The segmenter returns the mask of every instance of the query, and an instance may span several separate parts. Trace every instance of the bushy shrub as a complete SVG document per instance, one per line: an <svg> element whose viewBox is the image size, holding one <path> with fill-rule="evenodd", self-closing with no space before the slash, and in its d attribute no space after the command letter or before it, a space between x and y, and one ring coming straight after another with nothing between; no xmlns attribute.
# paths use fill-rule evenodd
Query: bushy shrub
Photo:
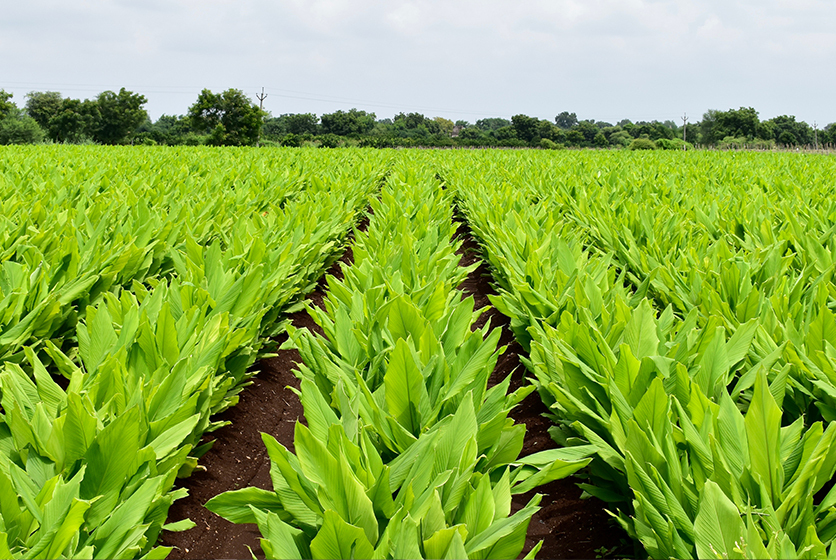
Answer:
<svg viewBox="0 0 836 560"><path fill-rule="evenodd" d="M288 133L280 139L280 143L282 146L293 147L301 147L302 139L297 135L292 133Z"/></svg>
<svg viewBox="0 0 836 560"><path fill-rule="evenodd" d="M193 132L189 132L181 137L179 141L179 145L188 146L197 146L201 145L205 143L205 136Z"/></svg>
<svg viewBox="0 0 836 560"><path fill-rule="evenodd" d="M14 108L8 115L0 120L0 145L15 144L29 144L38 143L42 141L44 137L44 132L33 118L24 114L19 110Z"/></svg>
<svg viewBox="0 0 836 560"><path fill-rule="evenodd" d="M334 134L329 133L317 137L318 142L320 148L335 148L339 147L342 143L342 139L338 136Z"/></svg>
<svg viewBox="0 0 836 560"><path fill-rule="evenodd" d="M554 150L563 148L564 146L546 138L542 138L539 144L541 148Z"/></svg>
<svg viewBox="0 0 836 560"><path fill-rule="evenodd" d="M684 150L693 149L693 145L682 140L677 138L675 139L670 139L660 138L655 141L657 148L665 150Z"/></svg>
<svg viewBox="0 0 836 560"><path fill-rule="evenodd" d="M741 149L748 150L767 150L775 148L775 141L771 140L755 139L751 138L727 136L716 145L717 149L733 150Z"/></svg>
<svg viewBox="0 0 836 560"><path fill-rule="evenodd" d="M610 145L620 147L628 147L634 138L625 130L621 130L611 134L609 138Z"/></svg>
<svg viewBox="0 0 836 560"><path fill-rule="evenodd" d="M636 138L630 143L629 148L631 150L653 150L657 149L657 145L654 141L647 138Z"/></svg>

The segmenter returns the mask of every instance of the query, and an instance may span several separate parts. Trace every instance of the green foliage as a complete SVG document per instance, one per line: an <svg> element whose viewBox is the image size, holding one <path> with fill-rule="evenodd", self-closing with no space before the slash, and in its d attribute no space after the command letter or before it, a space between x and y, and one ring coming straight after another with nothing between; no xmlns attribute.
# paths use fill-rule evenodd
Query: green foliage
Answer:
<svg viewBox="0 0 836 560"><path fill-rule="evenodd" d="M492 131L492 135L500 142L505 141L515 140L519 140L516 135L516 129L511 126L506 126ZM526 142L522 141L523 145Z"/></svg>
<svg viewBox="0 0 836 560"><path fill-rule="evenodd" d="M339 137L333 134L326 134L318 137L317 140L319 143L319 147L324 148L336 148L342 145L343 140Z"/></svg>
<svg viewBox="0 0 836 560"><path fill-rule="evenodd" d="M42 141L44 137L44 132L33 119L15 107L6 113L6 116L0 119L0 145L19 144L27 144L38 143Z"/></svg>
<svg viewBox="0 0 836 560"><path fill-rule="evenodd" d="M31 92L26 95L26 111L30 117L32 117L43 130L49 130L50 120L58 114L62 109L63 98L59 92L47 91L49 92Z"/></svg>
<svg viewBox="0 0 836 560"><path fill-rule="evenodd" d="M742 137L737 138L729 136L717 143L717 148L722 149L751 149L762 150L774 148L775 144L774 140L749 139Z"/></svg>
<svg viewBox="0 0 836 560"><path fill-rule="evenodd" d="M657 145L654 141L647 138L636 138L629 144L628 149L631 150L653 150L657 149Z"/></svg>
<svg viewBox="0 0 836 560"><path fill-rule="evenodd" d="M575 113L570 113L566 111L559 113L555 118L555 122L556 126L563 130L569 130L579 124L579 122Z"/></svg>
<svg viewBox="0 0 836 560"><path fill-rule="evenodd" d="M741 137L749 139L756 137L758 132L763 132L763 128L759 128L760 123L757 111L751 107L747 108L742 107L738 110L719 111L715 113L715 121L712 136L713 141L730 136L733 137Z"/></svg>
<svg viewBox="0 0 836 560"><path fill-rule="evenodd" d="M538 134L539 130L539 119L520 114L518 115L514 115L511 120L516 137L526 142L532 142Z"/></svg>
<svg viewBox="0 0 836 560"><path fill-rule="evenodd" d="M188 117L191 125L195 130L208 135L206 143L212 145L249 146L255 144L258 140L263 122L263 112L249 100L241 90L232 89L216 94L205 88L198 97L197 101L189 108Z"/></svg>
<svg viewBox="0 0 836 560"><path fill-rule="evenodd" d="M547 138L542 138L540 141L540 147L546 149L558 149L562 146L560 146L551 140Z"/></svg>
<svg viewBox="0 0 836 560"><path fill-rule="evenodd" d="M56 142L71 143L83 143L92 141L100 119L97 104L89 100L80 101L75 99L66 98L61 101L61 110L49 120L49 137Z"/></svg>
<svg viewBox="0 0 836 560"><path fill-rule="evenodd" d="M439 122L426 117L422 114L418 113L410 113L408 114L400 113L393 118L393 129L396 134L406 137L423 136L439 134L442 130Z"/></svg>
<svg viewBox="0 0 836 560"><path fill-rule="evenodd" d="M511 126L511 121L503 118L486 118L484 119L480 119L475 122L475 127L481 130L488 132L495 131L501 128Z"/></svg>
<svg viewBox="0 0 836 560"><path fill-rule="evenodd" d="M776 142L785 146L808 145L813 144L813 132L811 127L805 122L798 122L794 116L782 115L766 121L771 124Z"/></svg>
<svg viewBox="0 0 836 560"><path fill-rule="evenodd" d="M611 134L609 137L609 141L611 145L621 147L628 147L633 140L633 137L625 130L621 130Z"/></svg>
<svg viewBox="0 0 836 560"><path fill-rule="evenodd" d="M324 133L334 134L340 136L357 136L367 133L372 130L375 124L375 114L362 111L353 108L347 112L340 110L334 113L322 115L321 119L322 129Z"/></svg>
<svg viewBox="0 0 836 560"><path fill-rule="evenodd" d="M300 135L303 134L317 134L319 127L319 119L315 114L307 113L302 114L292 114L286 116L286 126L289 133Z"/></svg>
<svg viewBox="0 0 836 560"><path fill-rule="evenodd" d="M593 146L601 148L609 146L609 142L603 132L598 132L595 136L592 143Z"/></svg>
<svg viewBox="0 0 836 560"><path fill-rule="evenodd" d="M0 89L0 119L2 119L9 115L16 107L15 102L10 101L14 94L9 93L4 90Z"/></svg>
<svg viewBox="0 0 836 560"><path fill-rule="evenodd" d="M681 151L684 150L693 149L693 145L682 140L677 138L673 139L659 138L661 139L656 140L655 143L658 149L667 150L677 150Z"/></svg>
<svg viewBox="0 0 836 560"><path fill-rule="evenodd" d="M148 101L143 95L132 93L121 87L120 92L105 91L98 96L96 101L98 112L98 119L93 136L96 141L103 144L116 144L125 143L140 124L148 118L146 111L141 107Z"/></svg>

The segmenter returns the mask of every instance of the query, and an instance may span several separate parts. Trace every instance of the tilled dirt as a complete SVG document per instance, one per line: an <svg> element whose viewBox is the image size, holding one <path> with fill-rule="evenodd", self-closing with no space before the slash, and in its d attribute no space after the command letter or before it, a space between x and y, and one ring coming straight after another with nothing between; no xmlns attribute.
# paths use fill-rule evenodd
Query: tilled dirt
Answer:
<svg viewBox="0 0 836 560"><path fill-rule="evenodd" d="M220 493L249 486L272 489L269 474L270 462L261 439L261 432L269 433L292 452L294 427L297 420L304 422L303 410L298 398L287 386L299 388L299 382L292 371L301 358L296 350L280 350L277 357L260 361L255 367L259 371L248 388L241 393L239 404L219 417L232 423L208 436L216 439L214 447L199 461L206 471L196 473L180 483L189 490L189 496L174 503L169 513L169 522L190 518L198 525L189 531L163 534L161 545L178 547L168 556L173 559L224 558L251 558L251 550L259 559L264 557L259 545L260 534L253 524L232 524L205 509L202 504ZM516 511L524 507L535 493L543 495L539 512L531 519L523 555L539 541L544 540L538 558L595 558L621 548L625 536L604 510L604 504L596 499L580 499L581 492L572 478L551 483L514 499L511 510ZM490 379L491 386L512 374L511 390L518 388L524 383L525 371L518 358L523 351L508 327L509 319L491 307L473 328L481 327L489 318L492 326L503 328L499 345L507 347ZM527 429L522 455L526 455L556 446L546 431L551 423L541 415L547 411L536 393L532 393L511 413L516 423L526 423ZM460 287L468 295L474 296L476 309L489 305L488 295L493 294L488 267L483 262ZM462 266L478 261L478 246L463 225L458 232L466 240L460 250ZM290 316L293 326L320 331L305 310ZM316 290L307 297L314 305L321 306L326 286L322 280ZM349 249L340 261L351 264L353 258ZM340 276L338 262L328 273Z"/></svg>

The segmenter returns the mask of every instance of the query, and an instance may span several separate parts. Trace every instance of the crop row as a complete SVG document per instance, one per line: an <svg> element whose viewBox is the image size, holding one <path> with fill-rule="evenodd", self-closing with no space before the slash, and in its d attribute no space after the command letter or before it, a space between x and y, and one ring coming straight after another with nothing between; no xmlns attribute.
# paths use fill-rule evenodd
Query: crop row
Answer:
<svg viewBox="0 0 836 560"><path fill-rule="evenodd" d="M211 443L199 445L202 435L220 426L210 416L235 403L266 340L282 328L282 315L337 257L341 243L384 176L385 160L347 159L345 174L316 167L323 162L283 160L273 172L264 161L261 175L241 182L222 167L237 163L230 151L208 164L201 153L184 151L171 160L103 150L74 153L20 150L3 160L0 229L0 405L0 557L163 558L170 549L155 546L171 503L185 492L173 489L175 477L188 475ZM189 527L190 521L164 526L170 531Z"/></svg>
<svg viewBox="0 0 836 560"><path fill-rule="evenodd" d="M679 170L666 181L640 181L641 168L615 160L611 169L574 171L525 167L519 159L512 165L471 161L466 174L461 166L445 170L445 178L456 188L457 200L492 265L500 292L493 304L511 318L516 335L531 349L527 365L543 398L554 412L553 438L566 445L589 444L597 449L584 490L612 504L624 529L653 557L823 557L833 548L836 495L818 495L836 471L833 418L836 324L833 314L833 204L825 181L782 182L779 176L734 176L743 184L674 182ZM716 171L739 174L743 166Z"/></svg>
<svg viewBox="0 0 836 560"><path fill-rule="evenodd" d="M308 310L325 335L291 329L289 345L300 350L303 361L298 371L307 426L297 422L294 440L295 455L268 435L263 435L271 461L272 492L250 487L213 498L206 507L234 522L257 522L262 534L262 549L269 558L514 558L522 549L529 520L538 507L539 495L512 516L511 497L572 473L588 464L585 447L548 451L520 458L526 426L516 425L507 415L533 388L508 393L510 377L488 389L488 379L502 350L497 348L499 329L471 329L482 312L456 288L475 267L459 267L450 196L431 175L416 171L418 165L403 165L390 177L379 199L372 201L368 230L355 233L352 265L343 265L344 280L328 277L328 293L322 309L309 305Z"/></svg>

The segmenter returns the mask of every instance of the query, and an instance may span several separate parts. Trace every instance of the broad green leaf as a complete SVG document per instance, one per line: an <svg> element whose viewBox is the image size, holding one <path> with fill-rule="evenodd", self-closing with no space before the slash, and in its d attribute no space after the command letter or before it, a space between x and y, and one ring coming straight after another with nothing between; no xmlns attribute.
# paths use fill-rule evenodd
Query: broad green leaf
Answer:
<svg viewBox="0 0 836 560"><path fill-rule="evenodd" d="M654 356L658 354L659 339L658 338L655 318L655 314L647 300L643 300L633 312L624 332L624 338L625 342L630 348L634 356L640 359L646 356Z"/></svg>
<svg viewBox="0 0 836 560"><path fill-rule="evenodd" d="M421 426L420 412L422 388L424 380L415 362L407 343L399 338L392 353L384 379L386 402L388 412L407 430L415 436L419 433Z"/></svg>
<svg viewBox="0 0 836 560"><path fill-rule="evenodd" d="M311 541L310 550L314 559L349 559L372 558L374 551L374 547L367 539L363 529L349 524L342 519L334 510L325 510L323 523L315 538Z"/></svg>
<svg viewBox="0 0 836 560"><path fill-rule="evenodd" d="M256 523L257 519L253 513L254 509L276 514L284 510L282 503L276 493L254 487L249 487L236 490L228 491L218 495L206 502L205 507L214 513L233 523Z"/></svg>
<svg viewBox="0 0 836 560"><path fill-rule="evenodd" d="M746 531L738 509L720 489L715 483L709 480L705 484L700 497L700 508L695 520L696 543L697 558L742 558L741 554L736 551L745 540Z"/></svg>
<svg viewBox="0 0 836 560"><path fill-rule="evenodd" d="M753 397L744 421L751 465L752 473L760 477L768 489L773 505L780 504L783 482L783 468L780 455L780 434L781 412L769 390L765 374L761 371L755 382Z"/></svg>

